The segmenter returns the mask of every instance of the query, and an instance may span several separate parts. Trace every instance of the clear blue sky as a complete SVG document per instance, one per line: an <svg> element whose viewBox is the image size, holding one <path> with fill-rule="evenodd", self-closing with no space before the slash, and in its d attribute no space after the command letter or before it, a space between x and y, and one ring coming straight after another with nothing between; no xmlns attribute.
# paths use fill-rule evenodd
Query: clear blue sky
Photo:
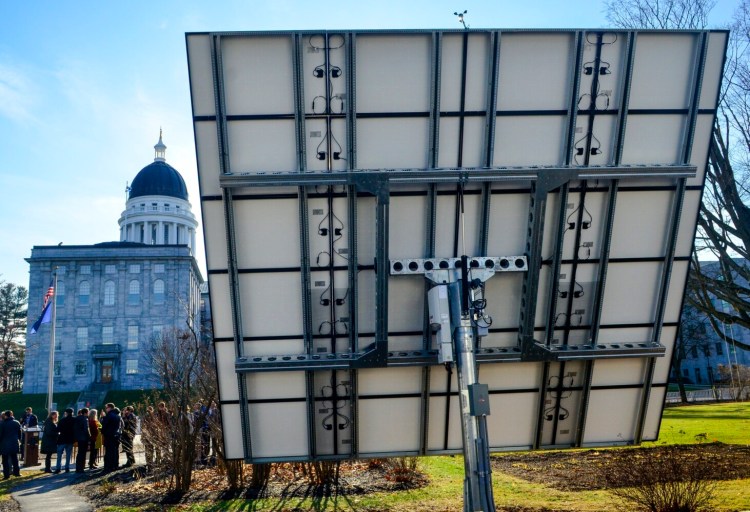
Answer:
<svg viewBox="0 0 750 512"><path fill-rule="evenodd" d="M191 118L184 35L185 31L345 29L460 28L453 11L468 9L467 21L472 28L593 28L606 26L601 0L534 0L523 2L500 0L434 0L369 2L329 0L220 1L176 0L110 2L46 0L32 1L5 0L0 5L0 279L28 287L28 258L33 245L88 244L119 239L117 221L125 205L125 186L141 168L153 161L153 147L163 126L167 161L181 172L187 183L194 212L199 215L197 177ZM737 0L719 0L711 18L712 26L722 25L731 18ZM201 242L198 257L200 262L205 261Z"/></svg>

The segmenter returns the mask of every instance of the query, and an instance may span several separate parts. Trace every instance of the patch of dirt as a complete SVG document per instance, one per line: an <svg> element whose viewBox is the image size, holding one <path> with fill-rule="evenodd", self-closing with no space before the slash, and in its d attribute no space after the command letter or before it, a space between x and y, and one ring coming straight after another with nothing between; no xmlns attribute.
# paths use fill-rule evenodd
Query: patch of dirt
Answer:
<svg viewBox="0 0 750 512"><path fill-rule="evenodd" d="M517 453L492 457L492 471L506 473L532 482L545 484L557 489L568 491L605 489L609 487L605 477L610 467L634 462L646 454L658 457L660 451L669 449L678 451L680 458L699 458L711 466L710 479L723 480L750 478L750 446L728 445L720 443L696 445L679 445L670 447L561 451Z"/></svg>
<svg viewBox="0 0 750 512"><path fill-rule="evenodd" d="M97 508L104 505L143 507L149 505L158 509L159 505L192 503L202 501L214 501L220 499L244 498L249 499L268 497L295 499L361 495L378 492L391 492L422 487L428 484L428 477L419 471L411 482L400 482L384 467L360 461L341 462L338 485L314 485L291 464L276 464L266 487L260 489L246 488L236 492L227 490L226 478L215 468L196 469L193 473L192 490L184 494L168 493L168 480L157 480L143 473L143 468L122 470L105 475L92 474L90 478L77 484L77 491L93 503Z"/></svg>

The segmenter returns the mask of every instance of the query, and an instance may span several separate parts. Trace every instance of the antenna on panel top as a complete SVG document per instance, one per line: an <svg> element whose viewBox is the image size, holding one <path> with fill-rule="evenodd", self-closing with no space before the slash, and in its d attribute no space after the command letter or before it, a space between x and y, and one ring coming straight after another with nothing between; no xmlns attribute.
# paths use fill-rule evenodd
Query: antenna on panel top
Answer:
<svg viewBox="0 0 750 512"><path fill-rule="evenodd" d="M462 12L454 12L454 15L458 17L458 21L463 25L464 29L468 29L469 27L465 22L465 20L464 15L468 13L468 12L469 11L465 10Z"/></svg>

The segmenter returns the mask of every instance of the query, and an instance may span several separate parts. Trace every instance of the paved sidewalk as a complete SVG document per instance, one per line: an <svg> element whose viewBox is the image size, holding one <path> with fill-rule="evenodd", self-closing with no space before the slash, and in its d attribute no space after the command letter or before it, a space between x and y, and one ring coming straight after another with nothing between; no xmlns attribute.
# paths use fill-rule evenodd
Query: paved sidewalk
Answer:
<svg viewBox="0 0 750 512"><path fill-rule="evenodd" d="M73 490L71 485L79 475L72 471L70 473L48 474L20 485L13 490L12 497L19 503L22 512L28 511L81 512L91 512L95 509L88 501Z"/></svg>

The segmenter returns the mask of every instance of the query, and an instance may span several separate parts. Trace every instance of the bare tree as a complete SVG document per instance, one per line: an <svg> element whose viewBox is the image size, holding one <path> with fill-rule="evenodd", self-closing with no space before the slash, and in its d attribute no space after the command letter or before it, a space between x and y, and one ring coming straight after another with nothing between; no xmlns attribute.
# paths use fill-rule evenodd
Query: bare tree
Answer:
<svg viewBox="0 0 750 512"><path fill-rule="evenodd" d="M678 385L681 397L683 403L688 402L685 387L685 383L682 372L682 365L683 361L692 355L695 356L700 353L708 354L710 349L711 339L708 334L710 326L708 319L696 309L691 307L685 307L682 312L677 342L673 354L673 367L675 374L675 379Z"/></svg>
<svg viewBox="0 0 750 512"><path fill-rule="evenodd" d="M27 306L28 294L26 288L2 281L0 281L0 391L5 392L14 390L19 380L18 376L23 374L23 351L24 335L26 331Z"/></svg>
<svg viewBox="0 0 750 512"><path fill-rule="evenodd" d="M706 27L708 14L716 4L716 0L607 0L605 4L606 17L614 26L626 28L667 29L702 29Z"/></svg>
<svg viewBox="0 0 750 512"><path fill-rule="evenodd" d="M151 350L152 368L159 381L161 388L154 398L155 411L146 423L147 431L144 443L154 447L153 464L171 476L170 487L177 492L186 492L190 488L195 461L205 455L207 436L210 441L210 407L217 397L215 365L212 351L196 328L196 324L189 320L185 329L171 329L153 338ZM159 402L165 402L168 417L159 417ZM170 447L165 452L164 447Z"/></svg>

